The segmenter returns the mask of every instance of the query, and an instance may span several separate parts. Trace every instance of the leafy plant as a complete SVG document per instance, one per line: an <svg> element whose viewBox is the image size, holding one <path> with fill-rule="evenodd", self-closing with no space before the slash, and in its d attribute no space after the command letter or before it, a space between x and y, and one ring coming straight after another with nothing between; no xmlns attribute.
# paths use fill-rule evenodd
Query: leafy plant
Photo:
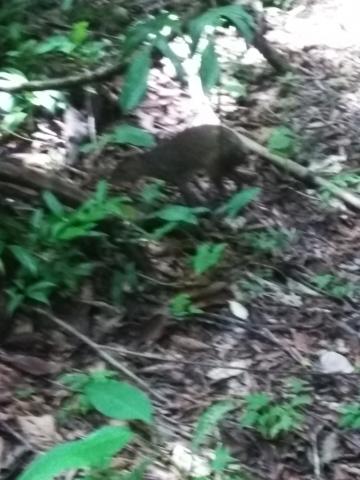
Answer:
<svg viewBox="0 0 360 480"><path fill-rule="evenodd" d="M333 274L320 274L312 277L310 282L327 295L334 298L341 299L347 297L351 297L355 295L359 290L359 286L353 283L339 277Z"/></svg>
<svg viewBox="0 0 360 480"><path fill-rule="evenodd" d="M217 428L220 422L225 418L228 413L237 408L237 403L230 401L221 401L223 402L218 402L211 405L203 412L199 418L194 430L192 441L192 448L195 452L205 442L209 435L213 434L213 433Z"/></svg>
<svg viewBox="0 0 360 480"><path fill-rule="evenodd" d="M197 246L196 251L194 255L191 260L194 271L196 275L200 275L204 273L219 263L226 247L225 243L216 244L208 242L207 243L203 243Z"/></svg>
<svg viewBox="0 0 360 480"><path fill-rule="evenodd" d="M244 241L246 245L250 247L255 251L266 253L274 254L286 248L291 238L291 233L282 229L278 229L270 228L263 231L255 232L251 232L243 233L240 238L240 241Z"/></svg>
<svg viewBox="0 0 360 480"><path fill-rule="evenodd" d="M178 318L182 318L202 313L202 310L195 305L193 303L190 295L186 293L179 293L170 300L169 306L170 312L173 316Z"/></svg>
<svg viewBox="0 0 360 480"><path fill-rule="evenodd" d="M281 126L274 129L268 141L268 147L270 151L276 154L283 156L292 156L295 152L297 148L297 139L295 134L292 130L285 126Z"/></svg>
<svg viewBox="0 0 360 480"><path fill-rule="evenodd" d="M356 193L360 193L360 176L358 171L346 171L335 175L330 178L329 181L330 182L337 187L354 191ZM332 192L325 188L320 189L320 195L322 199L327 203L333 196Z"/></svg>
<svg viewBox="0 0 360 480"><path fill-rule="evenodd" d="M341 409L341 416L339 422L341 427L348 429L356 429L360 428L360 403L356 402L357 403L351 403L344 405Z"/></svg>
<svg viewBox="0 0 360 480"><path fill-rule="evenodd" d="M7 307L9 312L13 313L23 302L33 301L47 304L52 294L57 293L65 296L77 289L83 279L89 275L96 265L93 261L89 261L83 250L83 239L102 239L104 235L98 228L101 222L110 217L127 218L126 206L129 200L124 197L108 197L106 183L100 182L94 195L75 210L65 208L52 193L45 192L43 196L45 207L35 210L29 220L27 228L20 228L16 235L13 228L9 231L4 222L0 231L0 240L3 236L2 249L2 263L7 285L5 290L8 297ZM10 231L14 232L14 238L8 238Z"/></svg>
<svg viewBox="0 0 360 480"><path fill-rule="evenodd" d="M302 390L295 389L289 397L281 401L276 401L265 392L261 392L247 395L244 402L243 413L239 423L244 427L249 427L253 428L261 434L265 439L274 439L286 433L290 432L299 428L304 418L301 408L309 404L312 399L306 394L302 394Z"/></svg>

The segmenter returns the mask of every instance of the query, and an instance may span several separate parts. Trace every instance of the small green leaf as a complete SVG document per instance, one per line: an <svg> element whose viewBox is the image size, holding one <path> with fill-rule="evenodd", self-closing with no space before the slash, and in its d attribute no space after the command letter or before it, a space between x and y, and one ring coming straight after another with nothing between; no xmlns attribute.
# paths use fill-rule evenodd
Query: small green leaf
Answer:
<svg viewBox="0 0 360 480"><path fill-rule="evenodd" d="M219 77L220 71L216 52L214 42L210 41L207 46L202 53L200 71L200 75L205 91L209 91L217 84Z"/></svg>
<svg viewBox="0 0 360 480"><path fill-rule="evenodd" d="M197 247L196 252L192 259L192 264L196 275L202 274L209 269L217 264L220 260L226 247L225 243L218 244L208 243L203 243Z"/></svg>
<svg viewBox="0 0 360 480"><path fill-rule="evenodd" d="M87 38L89 34L88 30L89 22L87 21L81 21L74 23L72 27L72 31L70 33L70 39L74 44L79 45L83 43Z"/></svg>
<svg viewBox="0 0 360 480"><path fill-rule="evenodd" d="M25 248L18 245L13 245L8 247L18 261L24 268L26 270L30 273L35 275L37 273L38 269L38 262L36 258L27 250Z"/></svg>
<svg viewBox="0 0 360 480"><path fill-rule="evenodd" d="M123 86L120 97L120 104L123 110L127 113L137 107L145 94L147 87L147 81L151 65L151 46L145 46L134 55L126 73Z"/></svg>
<svg viewBox="0 0 360 480"><path fill-rule="evenodd" d="M111 140L113 143L124 144L129 144L140 147L152 147L155 145L155 141L153 135L140 128L132 126L127 124L124 124L117 127L112 131L111 136Z"/></svg>
<svg viewBox="0 0 360 480"><path fill-rule="evenodd" d="M182 222L190 224L197 225L198 223L198 218L197 214L204 213L208 211L208 209L204 207L193 208L180 205L171 205L153 214L158 218L171 222Z"/></svg>
<svg viewBox="0 0 360 480"><path fill-rule="evenodd" d="M58 200L53 193L49 192L50 191L45 191L42 196L45 203L47 207L54 215L58 217L62 217L64 215L65 211L64 207L63 206Z"/></svg>
<svg viewBox="0 0 360 480"><path fill-rule="evenodd" d="M216 448L215 453L214 451L215 455L211 463L211 467L214 472L219 473L223 472L228 466L229 464L235 460L231 455L229 449L223 445L221 445Z"/></svg>
<svg viewBox="0 0 360 480"><path fill-rule="evenodd" d="M147 395L137 388L127 383L114 380L102 380L98 381L91 381L85 388L85 393L88 399L95 408L103 414L115 419L126 420L141 420L146 423L152 423L153 409L151 403Z"/></svg>
<svg viewBox="0 0 360 480"><path fill-rule="evenodd" d="M293 154L295 149L296 143L296 138L294 132L290 129L284 126L279 126L281 127L274 128L270 137L267 143L267 145L270 151L282 155L289 155Z"/></svg>
<svg viewBox="0 0 360 480"><path fill-rule="evenodd" d="M133 438L133 433L128 429L123 427L107 426L101 428L90 435L86 439L72 441L59 445L35 459L25 471L17 480L49 480L69 470L94 467L105 466L111 457L116 453L124 448Z"/></svg>
<svg viewBox="0 0 360 480"><path fill-rule="evenodd" d="M227 216L231 218L236 217L238 213L242 210L260 194L260 188L254 187L252 188L244 189L232 196L230 200L229 200L223 205L217 209L217 213L225 214Z"/></svg>
<svg viewBox="0 0 360 480"><path fill-rule="evenodd" d="M198 420L193 436L192 445L193 450L197 450L204 442L209 435L212 434L217 427L219 423L228 413L236 408L236 404L232 402L228 401L221 401L213 404L209 407L203 412Z"/></svg>

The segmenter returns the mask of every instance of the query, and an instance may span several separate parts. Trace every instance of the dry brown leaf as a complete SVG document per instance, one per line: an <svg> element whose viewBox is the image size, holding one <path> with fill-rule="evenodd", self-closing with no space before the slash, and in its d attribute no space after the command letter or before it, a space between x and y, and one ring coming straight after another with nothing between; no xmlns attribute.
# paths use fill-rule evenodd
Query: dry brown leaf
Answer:
<svg viewBox="0 0 360 480"><path fill-rule="evenodd" d="M55 418L51 415L47 414L42 416L21 416L17 417L18 424L29 443L41 449L46 449L60 441L60 437L56 431Z"/></svg>

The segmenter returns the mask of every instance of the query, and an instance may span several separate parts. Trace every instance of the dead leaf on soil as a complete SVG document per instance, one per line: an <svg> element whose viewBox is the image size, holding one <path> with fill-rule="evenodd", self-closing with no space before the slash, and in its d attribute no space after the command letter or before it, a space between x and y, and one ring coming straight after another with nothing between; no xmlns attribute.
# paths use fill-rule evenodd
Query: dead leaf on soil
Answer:
<svg viewBox="0 0 360 480"><path fill-rule="evenodd" d="M21 429L29 443L41 449L46 449L52 446L60 440L60 437L56 431L56 426L54 417L48 414L41 416L20 416L16 418Z"/></svg>

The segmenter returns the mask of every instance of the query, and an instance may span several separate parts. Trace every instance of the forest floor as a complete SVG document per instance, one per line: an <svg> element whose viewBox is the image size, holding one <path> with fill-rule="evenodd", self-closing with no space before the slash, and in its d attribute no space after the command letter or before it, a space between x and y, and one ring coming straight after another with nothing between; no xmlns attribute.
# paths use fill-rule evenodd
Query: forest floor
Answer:
<svg viewBox="0 0 360 480"><path fill-rule="evenodd" d="M340 426L341 409L347 404L359 401L360 333L360 258L358 248L360 237L360 216L323 192L317 192L283 172L278 171L265 160L257 158L252 163L258 175L253 184L261 188L261 196L245 211L240 228L234 223L226 228L205 226L205 241L219 241L229 244L223 262L200 281L190 274L185 261L188 237L171 238L151 253L152 274L143 276L142 288L128 297L125 309L119 309L91 296L87 303L75 298L55 313L78 329L80 316L92 325L87 334L98 345L94 351L77 338L48 327L34 331L25 318L20 331L4 345L8 357L0 367L0 439L1 479L15 478L19 461L62 440L66 440L86 434L100 420L91 416L58 415L70 394L57 380L60 373L112 367L96 354L107 351L167 401L154 400L161 430L166 440L161 447L170 457L174 442L186 443L201 413L215 401L245 397L256 392L266 392L277 405L285 405L292 396L310 395L311 401L301 407L303 418L297 427L272 440L264 437L259 429L241 427L237 418L230 415L222 424L218 437L241 466L240 478L283 480L347 480L360 478L360 431ZM248 76L245 97L221 114L225 122L248 130L262 142L273 128L285 125L295 132L297 140L296 159L317 171L331 175L340 184L360 191L359 163L360 157L360 40L356 24L360 11L357 2L324 1L307 3L303 0L287 13L272 8L267 12L271 30L267 38L287 56L296 71L283 77L276 76L263 61ZM182 88L159 70L146 100L137 113L138 122L155 133L188 122L182 107L174 111L174 89ZM203 313L180 320L170 318L166 306L172 295L187 291ZM166 463L158 462L150 475L163 478L175 478L176 472ZM332 368L324 359L324 352L338 352L336 374L324 374ZM245 243L236 242L241 227L249 234ZM296 393L289 387L289 381L298 379Z"/></svg>

